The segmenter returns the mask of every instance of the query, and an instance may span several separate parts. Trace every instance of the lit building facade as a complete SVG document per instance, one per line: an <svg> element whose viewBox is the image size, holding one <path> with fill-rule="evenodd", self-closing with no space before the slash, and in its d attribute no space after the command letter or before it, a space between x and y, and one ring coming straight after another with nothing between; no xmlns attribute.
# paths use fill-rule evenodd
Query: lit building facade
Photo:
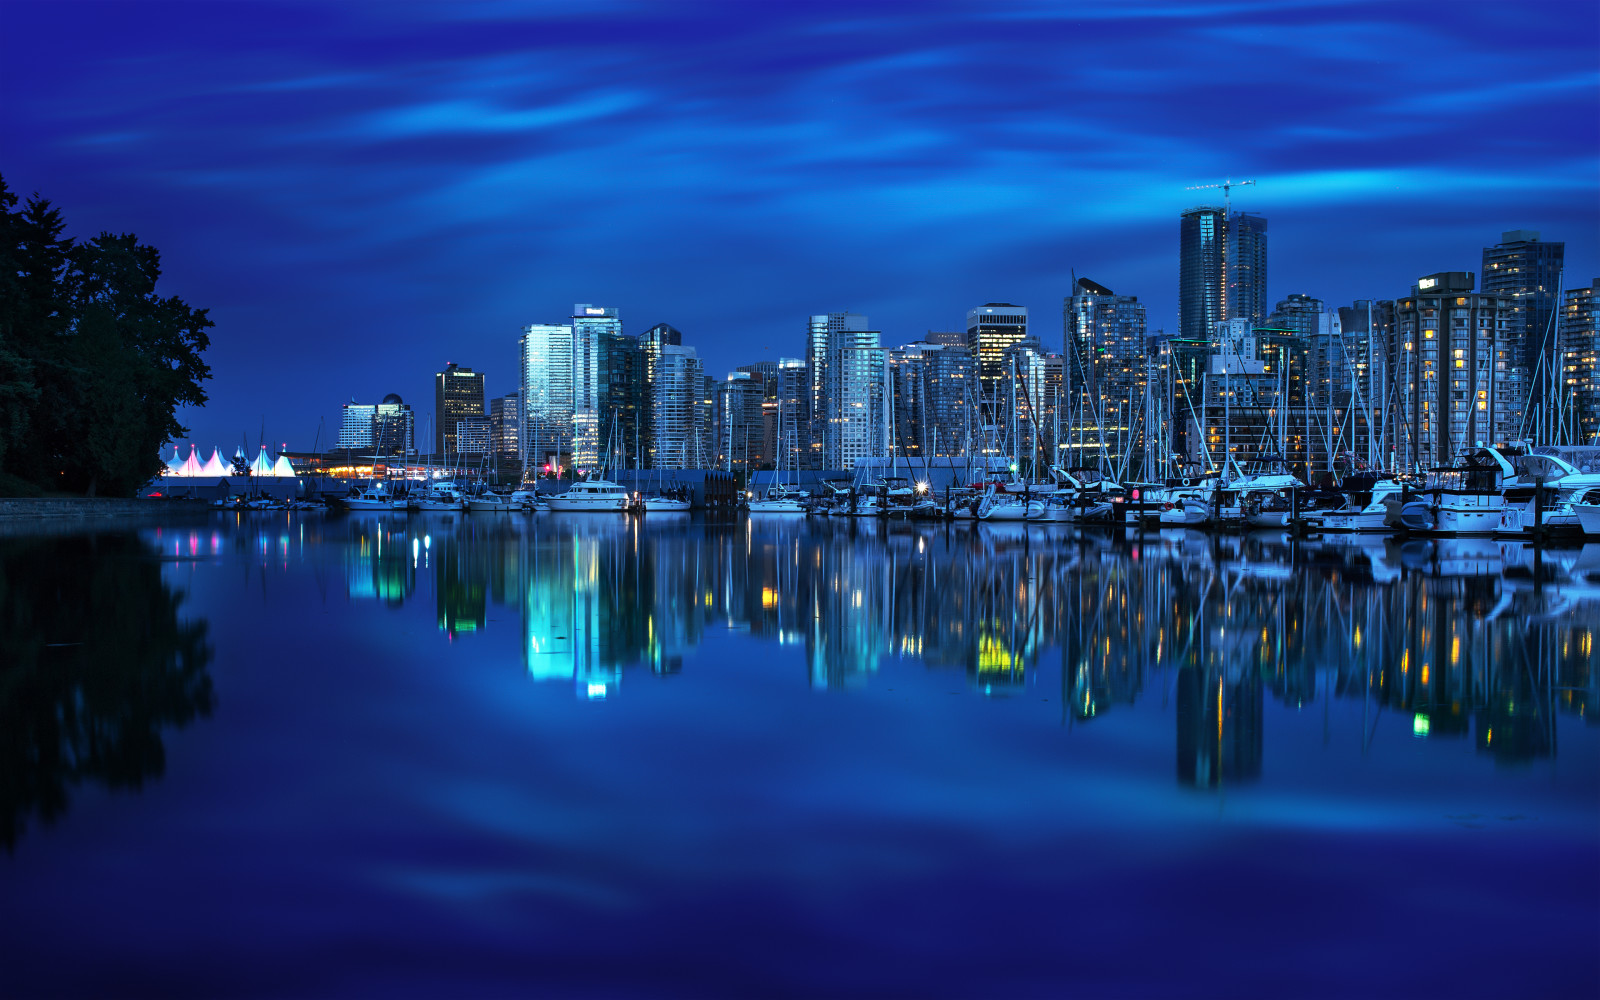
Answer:
<svg viewBox="0 0 1600 1000"><path fill-rule="evenodd" d="M452 362L435 375L435 428L434 443L437 454L449 462L457 453L456 428L458 423L469 418L486 417L485 376L470 369L459 366Z"/></svg>
<svg viewBox="0 0 1600 1000"><path fill-rule="evenodd" d="M864 329L829 330L824 382L826 415L823 468L851 470L858 459L885 454L887 449L889 429L886 424L885 403L885 359L878 332Z"/></svg>
<svg viewBox="0 0 1600 1000"><path fill-rule="evenodd" d="M1217 321L1241 317L1258 326L1265 322L1267 297L1267 219L1254 213L1233 213L1231 218L1223 207L1200 206L1180 214L1179 283L1179 339L1197 341L1207 338Z"/></svg>
<svg viewBox="0 0 1600 1000"><path fill-rule="evenodd" d="M1025 307L1007 303L987 303L982 306L969 310L967 317L967 348L976 362L979 383L985 396L994 399L997 389L1007 376L1006 350L1028 337L1028 313Z"/></svg>
<svg viewBox="0 0 1600 1000"><path fill-rule="evenodd" d="M574 410L573 326L569 325L534 324L524 327L519 343L521 394L523 402L522 447L527 463L540 472L558 473L570 457Z"/></svg>
<svg viewBox="0 0 1600 1000"><path fill-rule="evenodd" d="M763 415L763 403L766 397L766 386L761 378L748 372L730 372L727 380L717 385L717 465L726 471L751 471L762 467L768 460L762 451L765 433Z"/></svg>
<svg viewBox="0 0 1600 1000"><path fill-rule="evenodd" d="M1086 278L1079 278L1063 306L1064 358L1063 423L1080 431L1069 440L1065 465L1082 464L1076 453L1104 455L1115 462L1131 443L1136 416L1145 410L1143 398L1147 376L1147 338L1146 309L1133 295L1120 295Z"/></svg>
<svg viewBox="0 0 1600 1000"><path fill-rule="evenodd" d="M1503 444L1518 437L1522 409L1516 395L1520 370L1507 336L1508 316L1498 296L1473 293L1473 276L1468 272L1443 272L1420 278L1409 297L1397 301L1388 365L1397 398L1392 410L1396 424L1390 439L1402 466L1423 468L1452 465L1458 456L1478 443Z"/></svg>
<svg viewBox="0 0 1600 1000"><path fill-rule="evenodd" d="M887 353L887 361L892 398L894 446L898 454L909 457L937 457L963 454L964 445L977 436L969 421L976 408L971 404L976 384L975 366L971 353L963 346L950 346L925 342L915 342Z"/></svg>
<svg viewBox="0 0 1600 1000"><path fill-rule="evenodd" d="M521 393L514 392L491 400L489 410L491 441L491 450L497 461L509 465L521 461Z"/></svg>
<svg viewBox="0 0 1600 1000"><path fill-rule="evenodd" d="M1569 394L1570 418L1567 422L1572 444L1600 445L1600 319L1596 310L1596 293L1600 291L1600 277L1589 286L1566 290L1561 313L1561 333L1564 356L1563 377L1565 391Z"/></svg>
<svg viewBox="0 0 1600 1000"><path fill-rule="evenodd" d="M810 456L804 467L819 469L827 467L825 461L829 452L830 414L828 387L829 346L835 335L867 332L867 316L846 312L827 313L809 316L805 357L808 373L808 412L810 420L809 440L805 443Z"/></svg>
<svg viewBox="0 0 1600 1000"><path fill-rule="evenodd" d="M633 454L639 439L641 413L645 410L644 375L645 360L638 341L624 334L618 309L582 303L575 305L571 321L573 333L573 378L572 465L587 472L605 461L620 462L620 456Z"/></svg>
<svg viewBox="0 0 1600 1000"><path fill-rule="evenodd" d="M648 387L649 403L649 433L648 460L652 468L665 469L707 468L709 456L702 446L700 431L700 400L704 379L703 367L695 349L674 344L661 344L653 347L652 372Z"/></svg>
<svg viewBox="0 0 1600 1000"><path fill-rule="evenodd" d="M1514 362L1527 372L1533 399L1544 399L1550 384L1549 373L1561 369L1557 315L1561 299L1561 286L1565 243L1541 241L1539 231L1515 230L1503 232L1500 243L1482 250L1481 293L1498 297L1506 321L1505 338Z"/></svg>

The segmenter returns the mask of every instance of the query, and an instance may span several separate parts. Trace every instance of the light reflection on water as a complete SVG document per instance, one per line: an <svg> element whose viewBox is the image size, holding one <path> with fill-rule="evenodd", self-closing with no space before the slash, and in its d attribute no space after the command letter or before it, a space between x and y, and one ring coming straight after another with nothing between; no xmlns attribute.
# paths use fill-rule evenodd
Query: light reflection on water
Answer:
<svg viewBox="0 0 1600 1000"><path fill-rule="evenodd" d="M1600 616L1600 545L1538 552L1522 544L1479 540L1398 542L1371 537L1290 544L1284 535L1217 537L1174 531L1116 539L1037 528L897 525L851 519L726 522L573 516L530 519L380 516L328 522L321 540L343 540L349 595L400 606L417 594L419 575L431 578L439 629L454 638L486 628L491 604L520 616L524 662L530 681L570 685L579 697L615 696L630 673L678 674L710 628L735 627L760 640L803 649L810 687L849 689L895 658L963 674L969 690L991 696L1037 687L1042 658L1060 658L1053 682L1072 721L1085 722L1149 696L1176 699L1179 780L1200 786L1252 777L1261 770L1263 700L1301 708L1327 697L1360 701L1374 727L1383 713L1399 714L1418 738L1462 737L1504 762L1553 756L1558 716L1586 719L1598 694L1592 631Z"/></svg>
<svg viewBox="0 0 1600 1000"><path fill-rule="evenodd" d="M356 972L381 992L430 992L335 958L301 914L329 905L349 924L396 922L394 952L489 958L476 992L504 993L546 978L562 953L580 955L561 995L649 993L600 958L661 952L662 968L697 967L682 994L821 994L890 981L917 995L992 995L993 969L972 956L1004 953L1023 990L1055 996L1059 966L1010 951L1029 927L1078 942L1123 967L1151 970L1116 927L1147 926L1178 957L1215 962L1220 943L1307 929L1272 950L1313 962L1311 947L1357 948L1373 912L1419 927L1490 909L1541 942L1582 939L1598 915L1584 873L1596 869L1593 630L1600 619L1600 546L1539 552L1498 542L1291 541L1277 534L1223 539L1181 532L1122 538L1019 526L922 526L833 519L707 521L691 517L235 514L118 537L118 545L58 544L64 578L117 580L167 616L159 632L106 623L97 670L115 669L117 644L142 641L140 674L193 694L139 723L145 796L110 804L81 789L83 823L65 809L65 789L114 780L119 764L40 772L62 790L48 814L22 798L10 810L58 819L25 835L0 890L0 916L56 898L64 926L85 909L140 897L150 872L172 871L182 894L264 902L218 950L238 960L313 970L267 991L311 995ZM1228 967L1242 993L1352 995L1361 978L1280 981L1243 949ZM1525 970L1471 965L1474 977L1528 994L1587 982L1589 964L1527 982ZM25 589L53 543L0 541L0 581ZM1261 901L1260 910L1194 926L1220 894ZM1463 971L1489 941L1475 925L1449 928ZM68 684L50 702L3 703L8 721L77 704ZM127 955L124 970L162 947L124 927ZM233 860L203 876L181 874L197 850ZM12 630L15 649L82 637ZM1405 865L1405 895L1367 873ZM155 926L204 935L203 920L188 914ZM70 607L51 629L102 628ZM856 980L893 952L897 978ZM881 949L835 965L816 956L854 954L845 939ZM526 951L525 978L491 971ZM86 856L126 858L126 868L83 866ZM500 950L484 943L488 927L516 939ZM147 570L106 575L108 556ZM918 928L891 947L884 928ZM145 992L183 992L158 975ZM78 993L107 985L85 971ZM175 773L161 774L163 733Z"/></svg>

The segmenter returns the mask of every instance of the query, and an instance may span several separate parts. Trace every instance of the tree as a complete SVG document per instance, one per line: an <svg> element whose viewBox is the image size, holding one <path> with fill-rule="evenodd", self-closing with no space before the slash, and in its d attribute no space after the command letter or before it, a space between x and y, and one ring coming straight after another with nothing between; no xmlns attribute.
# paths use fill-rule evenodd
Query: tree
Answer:
<svg viewBox="0 0 1600 1000"><path fill-rule="evenodd" d="M127 494L159 472L161 445L186 433L175 417L178 405L203 405L207 398L201 384L211 373L202 358L213 324L204 310L155 292L160 273L160 253L131 234L104 234L81 244L64 237L65 222L49 202L34 196L20 210L0 177L1 270L0 281L0 468L49 488Z"/></svg>

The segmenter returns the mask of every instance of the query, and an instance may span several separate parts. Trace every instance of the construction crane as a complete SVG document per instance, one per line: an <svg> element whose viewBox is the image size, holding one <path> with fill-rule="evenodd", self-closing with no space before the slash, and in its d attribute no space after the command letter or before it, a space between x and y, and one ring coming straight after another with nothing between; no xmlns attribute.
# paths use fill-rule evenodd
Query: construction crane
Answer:
<svg viewBox="0 0 1600 1000"><path fill-rule="evenodd" d="M1235 182L1230 178L1219 184L1192 186L1185 189L1189 190L1222 189L1224 193L1225 203L1225 215L1231 218L1231 204L1230 191L1232 187L1256 185L1256 181L1252 179Z"/></svg>

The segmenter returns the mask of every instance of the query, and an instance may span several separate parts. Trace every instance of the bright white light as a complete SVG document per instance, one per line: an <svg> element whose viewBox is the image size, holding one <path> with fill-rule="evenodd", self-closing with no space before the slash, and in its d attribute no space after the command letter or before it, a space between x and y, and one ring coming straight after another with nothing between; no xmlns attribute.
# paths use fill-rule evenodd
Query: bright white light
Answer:
<svg viewBox="0 0 1600 1000"><path fill-rule="evenodd" d="M603 699L607 696L607 685L604 683L589 683L587 686L587 697L592 700Z"/></svg>

